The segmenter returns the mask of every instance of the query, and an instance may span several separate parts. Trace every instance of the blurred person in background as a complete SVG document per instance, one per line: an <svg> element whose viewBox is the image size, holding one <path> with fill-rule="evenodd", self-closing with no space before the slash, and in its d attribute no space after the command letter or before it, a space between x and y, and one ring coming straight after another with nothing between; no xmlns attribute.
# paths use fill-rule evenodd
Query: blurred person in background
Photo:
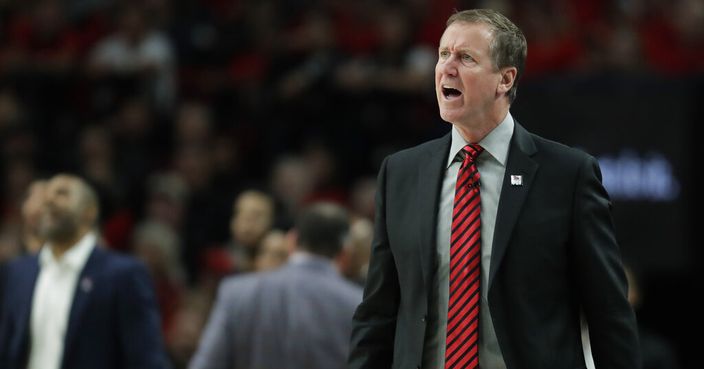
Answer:
<svg viewBox="0 0 704 369"><path fill-rule="evenodd" d="M254 267L256 271L264 271L276 269L282 265L287 261L289 254L289 247L286 233L277 229L271 229L263 238L260 245L259 250L255 258Z"/></svg>
<svg viewBox="0 0 704 369"><path fill-rule="evenodd" d="M22 243L25 253L34 254L39 251L44 242L40 232L40 223L42 211L46 195L47 180L33 180L27 191L27 194L21 209L23 222L22 223Z"/></svg>
<svg viewBox="0 0 704 369"><path fill-rule="evenodd" d="M229 240L223 244L210 247L198 251L199 259L198 285L211 300L215 298L218 286L223 278L229 275L251 272L256 270L256 259L261 250L262 241L272 227L275 211L272 197L266 193L258 190L249 189L242 192L234 199L232 206L232 211L229 224Z"/></svg>
<svg viewBox="0 0 704 369"><path fill-rule="evenodd" d="M133 78L143 82L135 85L147 87L140 92L148 95L159 111L166 111L173 106L176 93L175 70L175 59L172 48L171 42L163 33L156 29L154 22L145 9L143 4L136 2L125 2L116 13L115 28L114 32L98 42L89 58L90 71L96 76L116 79Z"/></svg>
<svg viewBox="0 0 704 369"><path fill-rule="evenodd" d="M589 326L593 358L597 368L640 368L636 320L627 298L626 280L612 223L610 198L603 187L598 163L591 155L533 135L516 122L509 112L525 62L527 51L525 36L510 20L494 10L481 9L458 12L451 16L440 40L435 71L436 93L441 118L452 124L451 132L441 138L386 157L379 171L374 241L363 301L355 312L349 369L401 367L510 369L583 368L587 364L581 341L580 310Z"/></svg>
<svg viewBox="0 0 704 369"><path fill-rule="evenodd" d="M370 247L373 237L373 222L365 218L357 218L351 220L350 231L350 241L346 245L346 250L341 269L344 276L349 280L363 286L365 282L369 263L370 251Z"/></svg>
<svg viewBox="0 0 704 369"><path fill-rule="evenodd" d="M11 260L27 251L24 244L25 240L26 221L32 221L25 218L24 209L29 189L35 177L35 169L32 161L9 154L0 166L4 166L2 175L3 182L0 186L3 190L3 195L0 199L0 265Z"/></svg>
<svg viewBox="0 0 704 369"><path fill-rule="evenodd" d="M277 215L277 223L281 223L288 228L297 213L305 203L306 199L313 193L315 184L313 176L313 170L308 162L300 156L290 154L286 154L276 160L270 172L269 186L277 202L281 202L281 213Z"/></svg>
<svg viewBox="0 0 704 369"><path fill-rule="evenodd" d="M349 347L348 341L351 330L351 319L354 308L361 300L361 289L343 278L337 269L335 262L341 254L348 237L349 221L346 211L339 206L328 203L315 203L304 209L297 218L295 226L296 250L284 266L274 271L232 277L223 281L197 352L190 365L191 369L240 368L279 368L344 369Z"/></svg>
<svg viewBox="0 0 704 369"><path fill-rule="evenodd" d="M160 310L162 330L166 335L172 328L172 324L181 299L186 287L186 281L184 269L180 261L181 250L180 245L181 241L174 229L164 222L152 219L147 219L136 226L132 239L132 251L137 259L141 260L147 268L154 282L156 299Z"/></svg>
<svg viewBox="0 0 704 369"><path fill-rule="evenodd" d="M249 272L255 270L255 259L260 250L261 242L270 230L273 224L275 208L272 197L266 193L258 190L246 190L238 195L233 203L230 224L230 240L224 248L212 248L206 251L204 256L207 270L209 265L225 274Z"/></svg>
<svg viewBox="0 0 704 369"><path fill-rule="evenodd" d="M232 238L228 247L229 251L233 258L236 271L251 271L253 268L253 263L263 238L272 227L275 213L273 198L268 194L264 192L256 190L247 190L237 196L236 200L233 205L233 211L230 226L230 231Z"/></svg>
<svg viewBox="0 0 704 369"><path fill-rule="evenodd" d="M180 369L187 368L190 361L198 347L199 340L207 320L209 311L212 305L212 298L201 289L196 288L186 292L183 297L174 316L172 327L166 337L167 350L175 369Z"/></svg>
<svg viewBox="0 0 704 369"><path fill-rule="evenodd" d="M38 254L19 259L8 266L0 309L0 367L5 369L24 368L37 369L126 368L169 368L168 362L163 349L159 325L159 316L149 275L144 267L132 259L98 247L98 237L95 231L99 210L96 192L81 178L66 174L58 174L47 181L44 206L40 223L41 236L47 241Z"/></svg>

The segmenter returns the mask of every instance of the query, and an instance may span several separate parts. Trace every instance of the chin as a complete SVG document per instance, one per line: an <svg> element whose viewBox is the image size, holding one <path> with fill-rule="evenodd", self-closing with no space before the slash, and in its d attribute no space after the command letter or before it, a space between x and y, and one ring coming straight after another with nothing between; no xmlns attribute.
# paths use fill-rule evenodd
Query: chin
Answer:
<svg viewBox="0 0 704 369"><path fill-rule="evenodd" d="M444 111L441 108L440 113L440 117L445 121L452 124L457 121L458 117L459 117L458 114L453 114L452 112Z"/></svg>

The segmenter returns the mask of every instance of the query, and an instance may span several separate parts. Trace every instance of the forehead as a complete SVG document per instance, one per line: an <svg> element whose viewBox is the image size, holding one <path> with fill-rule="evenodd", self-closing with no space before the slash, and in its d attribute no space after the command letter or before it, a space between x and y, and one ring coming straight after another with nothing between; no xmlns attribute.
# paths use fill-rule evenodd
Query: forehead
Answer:
<svg viewBox="0 0 704 369"><path fill-rule="evenodd" d="M265 208L268 208L270 204L269 199L265 196L260 194L254 193L249 193L251 194L246 194L237 199L234 205L235 210L240 209Z"/></svg>
<svg viewBox="0 0 704 369"><path fill-rule="evenodd" d="M456 21L446 28L440 40L440 48L445 49L468 49L478 51L488 51L491 42L493 38L493 34L489 25L482 23L472 23L461 21Z"/></svg>
<svg viewBox="0 0 704 369"><path fill-rule="evenodd" d="M48 182L46 186L46 190L50 192L60 190L65 191L69 191L73 192L77 189L78 185L78 181L73 178L66 176L59 176L52 179Z"/></svg>

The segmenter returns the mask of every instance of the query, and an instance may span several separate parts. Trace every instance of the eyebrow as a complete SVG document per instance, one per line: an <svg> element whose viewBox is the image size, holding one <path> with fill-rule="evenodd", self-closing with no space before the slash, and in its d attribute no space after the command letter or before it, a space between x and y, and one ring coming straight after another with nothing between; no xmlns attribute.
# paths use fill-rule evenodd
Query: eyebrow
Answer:
<svg viewBox="0 0 704 369"><path fill-rule="evenodd" d="M464 52L472 54L475 54L475 51L468 47L462 47L458 48L455 48L454 52ZM445 51L445 50L449 51L450 49L449 47L445 46L440 46L439 45L438 50Z"/></svg>

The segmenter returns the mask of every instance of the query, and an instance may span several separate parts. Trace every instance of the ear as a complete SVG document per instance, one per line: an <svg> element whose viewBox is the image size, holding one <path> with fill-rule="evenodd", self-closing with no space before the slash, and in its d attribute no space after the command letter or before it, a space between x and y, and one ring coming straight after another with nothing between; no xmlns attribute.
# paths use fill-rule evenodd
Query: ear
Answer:
<svg viewBox="0 0 704 369"><path fill-rule="evenodd" d="M501 78L497 87L497 93L499 96L504 95L513 87L517 73L517 68L513 67L506 67L500 70Z"/></svg>
<svg viewBox="0 0 704 369"><path fill-rule="evenodd" d="M98 208L95 206L88 205L84 210L83 215L83 221L87 224L91 226L97 224L99 215L98 212Z"/></svg>

